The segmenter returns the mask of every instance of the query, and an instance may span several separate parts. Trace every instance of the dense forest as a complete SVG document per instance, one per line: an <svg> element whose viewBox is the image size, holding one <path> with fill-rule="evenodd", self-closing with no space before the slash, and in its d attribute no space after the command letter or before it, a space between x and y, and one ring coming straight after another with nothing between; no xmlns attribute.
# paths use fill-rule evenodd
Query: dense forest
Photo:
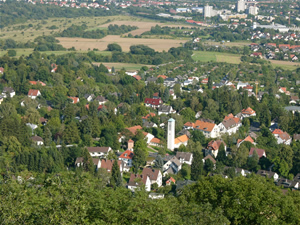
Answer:
<svg viewBox="0 0 300 225"><path fill-rule="evenodd" d="M116 15L116 12L112 9L113 10L89 9L83 8L79 9L73 8L69 8L65 7L63 8L53 5L29 4L22 2L10 1L1 5L0 12L0 28L10 25L18 23L23 23L29 20L44 20L50 18L75 18L84 16L88 17L99 16L107 16Z"/></svg>

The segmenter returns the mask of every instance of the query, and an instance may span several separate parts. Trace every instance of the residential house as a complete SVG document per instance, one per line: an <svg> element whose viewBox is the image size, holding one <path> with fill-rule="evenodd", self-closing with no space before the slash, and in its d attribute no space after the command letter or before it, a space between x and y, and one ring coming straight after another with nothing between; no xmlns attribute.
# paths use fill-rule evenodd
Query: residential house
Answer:
<svg viewBox="0 0 300 225"><path fill-rule="evenodd" d="M184 129L189 129L198 130L202 131L205 137L208 138L217 138L219 135L219 127L214 123L210 121L206 120L198 120L194 123L188 122L184 124Z"/></svg>
<svg viewBox="0 0 300 225"><path fill-rule="evenodd" d="M234 117L233 114L229 114L228 116L225 116L224 120L218 125L220 134L221 133L226 133L230 135L235 134L242 125L242 124L239 118L238 117Z"/></svg>
<svg viewBox="0 0 300 225"><path fill-rule="evenodd" d="M163 104L163 101L161 99L147 98L146 98L144 102L146 107L157 108L162 104Z"/></svg>
<svg viewBox="0 0 300 225"><path fill-rule="evenodd" d="M134 76L138 74L138 72L136 71L128 71L124 73L127 75L132 76Z"/></svg>
<svg viewBox="0 0 300 225"><path fill-rule="evenodd" d="M88 102L91 102L95 96L94 94L85 94L84 97Z"/></svg>
<svg viewBox="0 0 300 225"><path fill-rule="evenodd" d="M292 96L290 96L290 99L289 104L297 104L299 101L299 97L296 95Z"/></svg>
<svg viewBox="0 0 300 225"><path fill-rule="evenodd" d="M100 168L102 168L106 170L107 172L111 173L113 165L115 160L102 159L100 162ZM121 174L122 176L123 170L124 162L120 160L117 161Z"/></svg>
<svg viewBox="0 0 300 225"><path fill-rule="evenodd" d="M176 155L176 157L182 164L185 163L189 165L193 164L192 163L193 158L193 154L188 152L177 152Z"/></svg>
<svg viewBox="0 0 300 225"><path fill-rule="evenodd" d="M31 137L32 142L33 142L37 145L44 145L44 141L43 138L42 138L38 136L35 136Z"/></svg>
<svg viewBox="0 0 300 225"><path fill-rule="evenodd" d="M145 83L148 84L150 82L154 82L155 83L157 79L157 77L149 77L147 78Z"/></svg>
<svg viewBox="0 0 300 225"><path fill-rule="evenodd" d="M127 129L129 132L130 130L130 132L132 135L136 135L138 130L142 130L142 127L139 125L131 127L127 128L124 129Z"/></svg>
<svg viewBox="0 0 300 225"><path fill-rule="evenodd" d="M159 169L145 168L144 168L142 172L143 177L144 176L148 176L150 179L151 184L155 184L156 183L160 188L162 185L162 174L160 170Z"/></svg>
<svg viewBox="0 0 300 225"><path fill-rule="evenodd" d="M92 158L93 163L96 168L97 171L101 166L101 160L98 158ZM77 158L76 159L75 164L78 168L79 167L83 166L84 161L83 157L79 157Z"/></svg>
<svg viewBox="0 0 300 225"><path fill-rule="evenodd" d="M205 151L206 156L207 155L211 155L215 157L216 158L218 154L219 149L222 143L223 143L225 152L226 152L227 146L225 142L221 140L213 140L209 142L207 147Z"/></svg>
<svg viewBox="0 0 300 225"><path fill-rule="evenodd" d="M124 163L124 167L128 167L126 168L132 167L132 161L134 154L131 150L127 150L125 151L120 155L118 159L123 161Z"/></svg>
<svg viewBox="0 0 300 225"><path fill-rule="evenodd" d="M150 147L151 146L161 147L161 143L160 139L156 138L152 138L149 143Z"/></svg>
<svg viewBox="0 0 300 225"><path fill-rule="evenodd" d="M249 157L252 157L254 153L254 151L257 153L259 158L264 157L266 158L266 156L267 158L266 153L264 149L253 148L253 146L250 150L249 155Z"/></svg>
<svg viewBox="0 0 300 225"><path fill-rule="evenodd" d="M300 134L294 134L293 136L293 140L296 141L300 141Z"/></svg>
<svg viewBox="0 0 300 225"><path fill-rule="evenodd" d="M38 84L42 86L46 86L46 84L40 81L30 81L28 82L32 85L37 85Z"/></svg>
<svg viewBox="0 0 300 225"><path fill-rule="evenodd" d="M242 143L245 142L249 142L254 145L256 145L256 144L252 138L250 137L252 136L248 136L244 139L238 139L237 144L238 149Z"/></svg>
<svg viewBox="0 0 300 225"><path fill-rule="evenodd" d="M254 116L256 116L256 112L252 109L249 107L246 109L244 109L241 111L242 117L243 118Z"/></svg>
<svg viewBox="0 0 300 225"><path fill-rule="evenodd" d="M243 88L249 85L249 83L247 82L244 83L244 82L239 81L237 85L237 90L240 90L238 89Z"/></svg>
<svg viewBox="0 0 300 225"><path fill-rule="evenodd" d="M290 136L287 132L283 132L283 131L279 129L275 129L272 133L276 139L277 140L277 144L281 144L290 145L292 141L292 138Z"/></svg>
<svg viewBox="0 0 300 225"><path fill-rule="evenodd" d="M143 127L148 128L152 128L157 127L157 124L154 123L150 121L143 121Z"/></svg>
<svg viewBox="0 0 300 225"><path fill-rule="evenodd" d="M167 115L170 114L176 113L176 110L173 110L172 106L166 105L160 105L158 109L158 115L165 114Z"/></svg>
<svg viewBox="0 0 300 225"><path fill-rule="evenodd" d="M151 182L149 177L137 174L131 174L129 181L127 185L127 188L134 192L136 190L134 189L139 189L143 187L144 187L146 191L150 191L151 189Z"/></svg>
<svg viewBox="0 0 300 225"><path fill-rule="evenodd" d="M97 96L95 99L95 101L99 103L99 105L103 105L108 101L105 97L101 96Z"/></svg>
<svg viewBox="0 0 300 225"><path fill-rule="evenodd" d="M163 176L166 176L168 174L176 174L180 171L182 167L182 163L175 157L177 156L168 155L163 159L164 163L163 168Z"/></svg>
<svg viewBox="0 0 300 225"><path fill-rule="evenodd" d="M147 119L151 117L155 117L157 115L154 113L150 112L150 113L143 117L142 118L143 122L147 120Z"/></svg>
<svg viewBox="0 0 300 225"><path fill-rule="evenodd" d="M182 145L187 146L189 138L187 135L183 135L181 136L180 136L176 138L175 137L174 144L174 148L178 148Z"/></svg>
<svg viewBox="0 0 300 225"><path fill-rule="evenodd" d="M32 99L36 99L37 97L41 95L40 91L35 89L30 89L28 93L28 97Z"/></svg>
<svg viewBox="0 0 300 225"><path fill-rule="evenodd" d="M208 84L208 78L204 78L201 82L203 84Z"/></svg>
<svg viewBox="0 0 300 225"><path fill-rule="evenodd" d="M0 67L0 74L3 74L4 72L4 68L2 67Z"/></svg>
<svg viewBox="0 0 300 225"><path fill-rule="evenodd" d="M283 93L287 95L290 95L290 93L291 92L287 91L286 87L280 87L279 90L280 93Z"/></svg>
<svg viewBox="0 0 300 225"><path fill-rule="evenodd" d="M172 177L170 177L166 182L166 186L168 186L176 183L176 180Z"/></svg>
<svg viewBox="0 0 300 225"><path fill-rule="evenodd" d="M4 99L4 96L0 95L0 105L3 101Z"/></svg>
<svg viewBox="0 0 300 225"><path fill-rule="evenodd" d="M68 96L69 100L70 98L73 104L77 104L79 102L79 98L77 97L69 97Z"/></svg>
<svg viewBox="0 0 300 225"><path fill-rule="evenodd" d="M202 159L204 166L207 160L211 160L211 161L214 165L214 170L216 167L216 161L209 153L207 156Z"/></svg>
<svg viewBox="0 0 300 225"><path fill-rule="evenodd" d="M2 92L2 96L5 98L9 95L11 98L15 96L15 92L13 88L9 87L4 87Z"/></svg>
<svg viewBox="0 0 300 225"><path fill-rule="evenodd" d="M256 174L258 175L272 179L275 181L277 181L279 179L279 175L275 172L263 170L258 170Z"/></svg>
<svg viewBox="0 0 300 225"><path fill-rule="evenodd" d="M164 81L164 85L168 87L172 87L176 84L177 80L177 78L166 78Z"/></svg>
<svg viewBox="0 0 300 225"><path fill-rule="evenodd" d="M112 151L111 147L87 147L87 149L91 156L92 157L106 158L106 157L109 153L110 152Z"/></svg>
<svg viewBox="0 0 300 225"><path fill-rule="evenodd" d="M276 185L279 186L283 187L284 188L299 189L299 181L293 181L285 178L281 178L277 180Z"/></svg>

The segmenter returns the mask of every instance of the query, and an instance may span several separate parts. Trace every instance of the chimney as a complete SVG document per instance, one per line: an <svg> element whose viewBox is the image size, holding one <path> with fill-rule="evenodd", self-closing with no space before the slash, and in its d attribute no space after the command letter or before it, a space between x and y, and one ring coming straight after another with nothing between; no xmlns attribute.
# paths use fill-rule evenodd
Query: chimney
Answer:
<svg viewBox="0 0 300 225"><path fill-rule="evenodd" d="M133 150L134 145L134 141L130 139L128 142L128 148L129 150Z"/></svg>

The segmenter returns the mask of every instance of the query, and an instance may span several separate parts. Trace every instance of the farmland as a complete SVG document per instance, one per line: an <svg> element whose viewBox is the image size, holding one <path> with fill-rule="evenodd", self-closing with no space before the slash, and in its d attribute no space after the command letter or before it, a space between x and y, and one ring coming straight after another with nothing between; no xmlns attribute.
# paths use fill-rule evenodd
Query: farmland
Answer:
<svg viewBox="0 0 300 225"><path fill-rule="evenodd" d="M194 51L192 58L196 61L200 61L205 62L210 61L221 62L225 62L229 63L238 64L241 62L240 59L240 55L227 53L217 52L199 51Z"/></svg>
<svg viewBox="0 0 300 225"><path fill-rule="evenodd" d="M139 29L129 32L130 33L134 36L135 35L140 35L145 32L148 31L150 31L151 27L158 25L160 26L177 27L185 27L189 28L191 27L190 25L174 24L168 24L157 22L149 22L143 21L145 22L139 21L115 21L113 22L107 23L100 26L100 27L105 28L107 28L110 24L123 25L128 25L135 26L139 27Z"/></svg>
<svg viewBox="0 0 300 225"><path fill-rule="evenodd" d="M129 47L132 45L140 45L138 44L146 45L158 51L168 51L172 47L178 47L182 45L185 41L181 40L159 39L152 39L130 38L123 38L117 35L109 35L101 39L97 39L75 38L57 38L60 42L63 47L68 48L75 47L76 50L85 50L97 48L100 51L104 51L107 47L108 44L113 43L118 43L122 48L124 52L129 51Z"/></svg>

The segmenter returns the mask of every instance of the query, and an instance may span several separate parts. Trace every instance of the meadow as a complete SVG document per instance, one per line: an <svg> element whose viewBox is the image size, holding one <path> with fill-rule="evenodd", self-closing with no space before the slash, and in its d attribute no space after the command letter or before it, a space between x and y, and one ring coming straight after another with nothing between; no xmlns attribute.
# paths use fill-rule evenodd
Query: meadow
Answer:
<svg viewBox="0 0 300 225"><path fill-rule="evenodd" d="M234 64L238 64L241 62L240 59L240 55L227 53L219 52L200 51L194 51L192 56L193 60L197 61L206 62L210 61L219 62L225 62Z"/></svg>

